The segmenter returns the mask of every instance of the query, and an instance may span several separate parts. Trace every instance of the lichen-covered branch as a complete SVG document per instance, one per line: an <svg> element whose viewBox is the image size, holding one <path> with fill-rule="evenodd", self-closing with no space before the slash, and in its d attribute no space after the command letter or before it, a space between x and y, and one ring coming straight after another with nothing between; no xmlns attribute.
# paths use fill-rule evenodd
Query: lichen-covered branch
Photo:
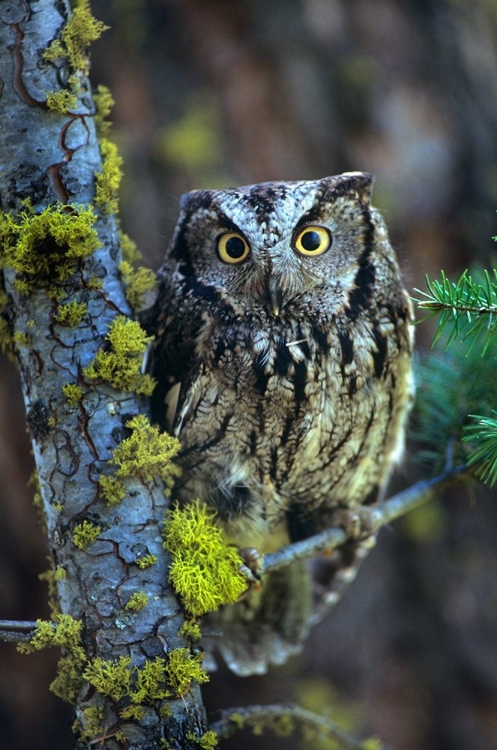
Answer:
<svg viewBox="0 0 497 750"><path fill-rule="evenodd" d="M150 432L143 395L151 386L138 370L147 339L129 319L131 312L118 266L121 259L120 234L115 216L121 162L108 140L100 148L96 123L107 138L108 128L100 127L110 99L99 91L99 117L89 85L87 47L102 31L104 26L92 18L87 0L76 0L73 14L68 3L58 0L17 0L0 4L2 138L0 142L0 240L5 291L2 295L2 345L17 356L37 470L37 483L52 565L49 577L53 596L54 621L16 632L26 651L53 645L62 649L60 672L54 683L56 692L75 703L81 748L98 739L99 747L111 749L157 747L193 748L205 732L205 717L198 686L204 672L180 630L183 614L167 581L167 558L162 547L162 524L167 504L164 489L173 475L174 442L159 445L154 461L135 445L135 462L125 458L126 442ZM126 283L134 285L134 303L143 291L146 279L134 276L128 260Z"/></svg>
<svg viewBox="0 0 497 750"><path fill-rule="evenodd" d="M305 738L307 747L312 747L319 741L326 739L333 739L335 743L333 746L342 750L381 750L382 745L377 739L371 738L361 742L350 736L331 720L325 717L304 709L294 704L257 705L225 709L221 713L221 717L211 725L211 729L221 738L228 738L242 729L249 729L257 734L271 730L278 736L287 737L298 730Z"/></svg>
<svg viewBox="0 0 497 750"><path fill-rule="evenodd" d="M32 639L36 626L36 622L28 621L18 621L0 620L0 640L13 643L28 642Z"/></svg>

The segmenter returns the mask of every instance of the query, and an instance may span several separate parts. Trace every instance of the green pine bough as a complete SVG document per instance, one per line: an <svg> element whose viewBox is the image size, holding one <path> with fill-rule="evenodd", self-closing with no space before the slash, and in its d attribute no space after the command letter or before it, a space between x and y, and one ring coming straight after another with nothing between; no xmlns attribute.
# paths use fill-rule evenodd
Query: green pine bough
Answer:
<svg viewBox="0 0 497 750"><path fill-rule="evenodd" d="M421 320L438 317L432 348L438 342L445 342L444 352L431 352L418 363L418 398L415 413L415 426L413 436L423 444L420 457L434 464L441 463L440 445L450 443L458 459L475 467L475 476L492 488L497 482L497 381L495 377L495 347L497 343L497 269L488 270L477 268L463 272L456 282L451 281L442 270L439 279L431 280L426 277L427 291L415 290L420 296L415 299L420 310L427 315Z"/></svg>

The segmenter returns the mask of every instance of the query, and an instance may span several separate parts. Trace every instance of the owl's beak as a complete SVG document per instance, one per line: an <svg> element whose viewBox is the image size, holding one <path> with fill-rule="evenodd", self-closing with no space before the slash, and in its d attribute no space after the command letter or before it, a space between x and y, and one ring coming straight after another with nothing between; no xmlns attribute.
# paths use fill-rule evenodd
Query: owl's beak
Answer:
<svg viewBox="0 0 497 750"><path fill-rule="evenodd" d="M282 298L282 293L278 283L277 279L272 276L269 279L267 287L268 291L268 295L272 310L274 315L277 317L279 316L281 306Z"/></svg>

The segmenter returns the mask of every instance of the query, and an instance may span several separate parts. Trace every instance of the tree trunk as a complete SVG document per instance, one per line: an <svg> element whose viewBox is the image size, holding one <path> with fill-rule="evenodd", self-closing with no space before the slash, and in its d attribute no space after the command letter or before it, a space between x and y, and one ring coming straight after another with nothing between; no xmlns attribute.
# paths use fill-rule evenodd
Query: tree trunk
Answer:
<svg viewBox="0 0 497 750"><path fill-rule="evenodd" d="M131 417L146 410L146 402L134 394L121 392L104 383L95 384L82 374L103 343L110 323L119 314L130 315L118 270L119 240L115 216L97 211L96 228L101 246L87 257L78 259L68 279L52 271L27 278L5 263L6 312L12 327L37 470L49 551L56 577L56 590L60 612L83 622L83 643L87 659L101 658L113 662L125 655L137 667L176 648L189 646L177 633L183 621L181 609L167 582L167 561L161 543L161 526L167 505L161 483L125 479L126 497L117 505L107 506L100 496L98 478L109 471L108 462L116 445L126 436L124 425ZM36 214L55 202L91 205L95 196L95 175L102 167L89 80L78 73L78 103L63 115L46 107L47 91L59 90L67 74L65 66L42 60L43 52L70 18L70 6L61 0L11 0L0 7L0 91L1 95L0 198L2 211L16 215L23 199L29 199ZM141 720L122 720L115 702L84 683L75 705L81 729L88 730L89 707L97 707L102 718L100 748L150 748L159 746L193 748L205 729L205 716L197 684L187 694L168 700L170 715L161 717L158 702L145 706ZM79 325L68 327L56 322L59 307L75 301L87 304L87 311ZM102 529L97 540L80 550L74 543L73 531L85 520ZM148 605L138 612L124 609L132 594L143 590L148 596ZM68 384L77 384L83 393L77 404L71 405L61 389ZM44 237L35 248L40 258L54 252L53 240ZM135 562L146 555L156 555L158 562L142 570Z"/></svg>

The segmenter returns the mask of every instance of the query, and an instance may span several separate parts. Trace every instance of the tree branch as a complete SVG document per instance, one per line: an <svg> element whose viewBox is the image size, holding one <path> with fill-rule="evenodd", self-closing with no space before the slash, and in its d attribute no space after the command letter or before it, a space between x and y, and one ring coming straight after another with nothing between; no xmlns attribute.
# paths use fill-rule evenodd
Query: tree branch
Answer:
<svg viewBox="0 0 497 750"><path fill-rule="evenodd" d="M379 528L388 524L430 500L434 495L470 474L475 468L464 465L454 468L448 468L432 479L421 481L385 501L374 509ZM323 552L335 549L346 542L349 537L342 527L334 527L301 541L289 545L273 553L267 554L264 558L262 566L262 574L284 567L297 560L307 559Z"/></svg>
<svg viewBox="0 0 497 750"><path fill-rule="evenodd" d="M225 739L230 737L238 731L244 728L255 729L259 734L261 727L272 730L280 736L288 736L299 728L305 728L309 743L313 743L319 738L332 738L338 742L337 746L343 750L360 750L364 747L363 743L351 737L332 721L327 718L304 709L295 704L255 705L244 707L230 708L222 710L220 719L212 723L210 727L221 738Z"/></svg>
<svg viewBox="0 0 497 750"><path fill-rule="evenodd" d="M0 620L0 640L7 642L19 643L20 642L30 642L36 627L36 622L24 621L20 621Z"/></svg>

